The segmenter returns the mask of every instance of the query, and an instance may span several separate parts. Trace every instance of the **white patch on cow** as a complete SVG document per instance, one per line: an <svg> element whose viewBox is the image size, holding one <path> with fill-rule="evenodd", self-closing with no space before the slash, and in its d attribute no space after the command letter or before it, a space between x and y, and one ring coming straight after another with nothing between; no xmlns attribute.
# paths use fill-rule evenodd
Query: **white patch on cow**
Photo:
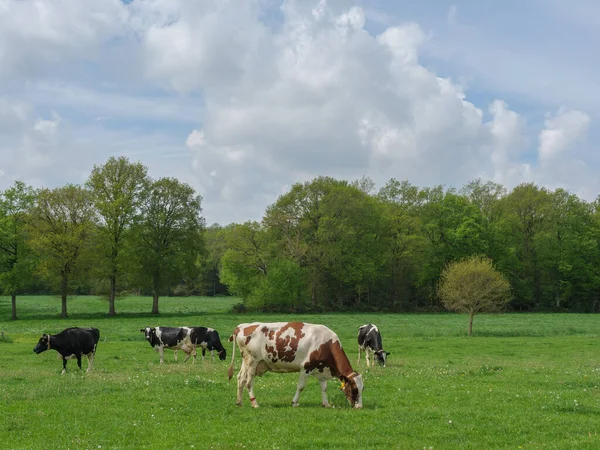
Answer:
<svg viewBox="0 0 600 450"><path fill-rule="evenodd" d="M158 339L160 343L160 345L164 345L161 338L162 334L162 332L160 328L159 327L155 327L155 334Z"/></svg>

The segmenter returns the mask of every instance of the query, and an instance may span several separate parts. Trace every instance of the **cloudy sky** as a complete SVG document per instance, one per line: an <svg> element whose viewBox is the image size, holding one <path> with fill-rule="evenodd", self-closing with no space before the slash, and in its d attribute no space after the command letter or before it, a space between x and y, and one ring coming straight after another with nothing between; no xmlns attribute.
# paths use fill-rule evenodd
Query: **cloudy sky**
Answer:
<svg viewBox="0 0 600 450"><path fill-rule="evenodd" d="M369 175L380 187L391 177L421 186L445 185L459 187L478 177L512 187L525 180L552 188L563 187L590 201L600 193L600 60L596 56L600 42L600 3L596 0L265 0L89 0L0 0L0 190L19 180L38 187L84 182L95 163L103 164L108 157L122 155L145 164L153 177L172 176L192 185L202 196L206 222L229 223L261 218L264 210L293 184L322 174L350 180Z"/></svg>

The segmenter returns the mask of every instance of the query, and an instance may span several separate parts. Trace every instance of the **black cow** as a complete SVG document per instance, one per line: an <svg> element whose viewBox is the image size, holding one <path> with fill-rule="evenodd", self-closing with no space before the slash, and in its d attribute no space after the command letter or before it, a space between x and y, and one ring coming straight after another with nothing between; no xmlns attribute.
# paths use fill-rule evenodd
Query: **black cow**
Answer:
<svg viewBox="0 0 600 450"><path fill-rule="evenodd" d="M82 368L81 361L82 355L86 355L88 359L87 373L91 371L93 362L100 336L99 330L95 328L83 328L74 327L66 329L55 335L43 334L33 351L37 354L41 353L47 350L53 349L57 351L62 359L63 363L62 375L66 372L67 359L77 358L77 363L80 369Z"/></svg>
<svg viewBox="0 0 600 450"><path fill-rule="evenodd" d="M187 356L185 362L193 355L193 361L195 364L197 352L195 346L192 342L191 338L192 328L188 327L147 327L139 330L144 333L146 339L155 350L159 352L160 358L160 364L164 363L164 348L174 350L174 355L176 361L177 359L177 350L182 349Z"/></svg>
<svg viewBox="0 0 600 450"><path fill-rule="evenodd" d="M361 350L365 350L365 358L368 367L370 365L369 356L371 352L373 360L373 366L375 363L375 356L377 356L377 360L380 365L384 367L386 366L387 357L390 353L383 350L381 336L377 327L372 324L367 324L359 327L358 338L358 362L360 362Z"/></svg>
<svg viewBox="0 0 600 450"><path fill-rule="evenodd" d="M214 350L216 350L220 360L226 360L226 351L221 342L220 337L217 331L211 328L203 327L192 327L191 339L193 346L202 346L202 358L204 359L206 350L210 350L212 359L214 362Z"/></svg>

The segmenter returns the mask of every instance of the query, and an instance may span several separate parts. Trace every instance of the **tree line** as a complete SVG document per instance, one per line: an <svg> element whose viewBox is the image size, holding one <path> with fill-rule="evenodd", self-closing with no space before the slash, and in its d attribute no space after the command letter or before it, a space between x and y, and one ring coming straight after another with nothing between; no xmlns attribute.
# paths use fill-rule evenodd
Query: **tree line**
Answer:
<svg viewBox="0 0 600 450"><path fill-rule="evenodd" d="M351 182L322 176L294 186L267 208L261 221L206 226L201 207L201 198L190 186L172 178L150 179L146 167L120 156L94 167L85 185L71 184L53 189L36 189L19 182L0 193L0 290L11 297L15 319L17 295L27 293L58 293L62 300L62 315L67 316L67 298L71 293L106 295L109 315L115 315L117 296L128 293L142 293L153 296L152 312L158 314L160 295L239 295L243 301L237 308L290 312L319 311L435 311L445 309L437 288L443 271L451 263L477 255L489 259L510 285L510 309L520 311L563 311L594 312L600 310L600 201L588 202L562 189L550 190L528 182L509 191L497 183L474 180L462 188L420 187L393 178L378 190L368 177Z"/></svg>
<svg viewBox="0 0 600 450"><path fill-rule="evenodd" d="M562 189L552 191L531 183L518 185L509 192L497 183L474 180L459 190L442 186L420 188L405 181L390 180L378 191L368 177L350 183L323 176L308 182L296 184L267 209L262 221L208 228L208 232L221 237L216 240L227 243L212 252L222 252L219 275L231 292L245 299L244 307L276 311L334 311L338 310L393 311L436 311L444 308L437 288L443 271L451 263L477 255L490 259L495 269L510 283L511 297L508 308L518 311L563 311L594 312L600 310L600 201L587 202Z"/></svg>
<svg viewBox="0 0 600 450"><path fill-rule="evenodd" d="M116 315L115 300L119 294L133 291L151 294L153 298L152 313L159 314L159 298L181 283L192 287L199 275L198 257L204 253L203 236L204 220L201 216L201 199L190 186L172 178L151 179L147 174L147 168L139 163L131 163L126 157L110 158L103 166L95 166L84 186L70 184L52 189L45 188L36 190L18 181L0 195L0 288L3 294L12 297L12 318L16 319L16 296L23 293L50 293L60 295L62 307L61 317L67 317L67 299L70 294L101 294L107 296L110 316Z"/></svg>

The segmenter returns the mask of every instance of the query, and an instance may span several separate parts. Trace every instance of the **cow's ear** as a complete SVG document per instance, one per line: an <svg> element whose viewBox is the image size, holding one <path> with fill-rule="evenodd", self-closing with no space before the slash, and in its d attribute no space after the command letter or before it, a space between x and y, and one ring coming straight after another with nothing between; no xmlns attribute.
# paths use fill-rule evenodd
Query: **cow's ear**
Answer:
<svg viewBox="0 0 600 450"><path fill-rule="evenodd" d="M388 357L391 353L392 352L386 352L386 354Z"/></svg>
<svg viewBox="0 0 600 450"><path fill-rule="evenodd" d="M138 331L142 332L145 332L145 329L141 329Z"/></svg>

